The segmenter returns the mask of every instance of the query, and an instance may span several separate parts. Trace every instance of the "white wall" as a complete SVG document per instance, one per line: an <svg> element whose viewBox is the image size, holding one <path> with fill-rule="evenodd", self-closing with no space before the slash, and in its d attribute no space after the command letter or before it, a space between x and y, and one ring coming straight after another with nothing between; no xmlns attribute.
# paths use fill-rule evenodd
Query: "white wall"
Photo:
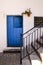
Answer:
<svg viewBox="0 0 43 65"><path fill-rule="evenodd" d="M22 15L20 14L26 10L26 9L31 8L32 13L31 17L28 17L24 15L24 25L25 23L24 28L24 32L25 32L32 27L33 27L34 23L34 16L43 16L43 0L0 0L0 52L2 52L6 47L7 49L7 28L6 24L7 26L6 21L6 15Z"/></svg>

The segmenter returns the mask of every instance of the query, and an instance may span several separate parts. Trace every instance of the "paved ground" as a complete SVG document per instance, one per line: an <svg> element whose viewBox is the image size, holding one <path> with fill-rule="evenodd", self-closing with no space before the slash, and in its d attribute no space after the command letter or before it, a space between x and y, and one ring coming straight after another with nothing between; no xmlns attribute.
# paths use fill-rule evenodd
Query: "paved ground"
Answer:
<svg viewBox="0 0 43 65"><path fill-rule="evenodd" d="M20 65L20 61L19 63L20 60L20 56L19 58L20 54L6 54L0 53L0 65Z"/></svg>
<svg viewBox="0 0 43 65"><path fill-rule="evenodd" d="M16 54L12 53L13 54L8 53L2 54L4 53L0 53L0 65L20 65L20 54ZM23 59L22 64L23 65L30 65L28 58L29 57L27 57ZM31 58L31 60L39 60L39 59L35 53L34 53L30 56ZM43 49L39 48L41 49L39 49L40 53L43 53ZM43 55L42 54L42 56L43 56Z"/></svg>

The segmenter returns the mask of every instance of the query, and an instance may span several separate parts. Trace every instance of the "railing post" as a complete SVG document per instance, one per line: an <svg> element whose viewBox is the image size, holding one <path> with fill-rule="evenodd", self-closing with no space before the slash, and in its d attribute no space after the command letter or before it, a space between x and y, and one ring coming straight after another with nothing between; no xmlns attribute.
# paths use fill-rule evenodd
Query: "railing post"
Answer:
<svg viewBox="0 0 43 65"><path fill-rule="evenodd" d="M35 48L35 44L36 36L36 31L34 31L34 46Z"/></svg>
<svg viewBox="0 0 43 65"><path fill-rule="evenodd" d="M38 40L38 28L37 30L37 42ZM37 47L38 49L38 45L37 43Z"/></svg>
<svg viewBox="0 0 43 65"><path fill-rule="evenodd" d="M30 61L30 65L32 65L31 62L30 56L27 48L27 36L26 38L26 50L29 61Z"/></svg>
<svg viewBox="0 0 43 65"><path fill-rule="evenodd" d="M23 41L23 37L21 33L20 38L20 65L22 65L22 49Z"/></svg>
<svg viewBox="0 0 43 65"><path fill-rule="evenodd" d="M33 32L32 35L31 39L32 37L32 44L33 42Z"/></svg>
<svg viewBox="0 0 43 65"><path fill-rule="evenodd" d="M41 26L40 28L40 38L41 36Z"/></svg>
<svg viewBox="0 0 43 65"><path fill-rule="evenodd" d="M32 38L31 36L32 40L31 44L35 43L33 41L33 31L32 33ZM31 49L31 52L33 52L33 49Z"/></svg>
<svg viewBox="0 0 43 65"><path fill-rule="evenodd" d="M26 38L26 52L27 50L27 36Z"/></svg>
<svg viewBox="0 0 43 65"><path fill-rule="evenodd" d="M29 54L30 52L30 34L29 36Z"/></svg>

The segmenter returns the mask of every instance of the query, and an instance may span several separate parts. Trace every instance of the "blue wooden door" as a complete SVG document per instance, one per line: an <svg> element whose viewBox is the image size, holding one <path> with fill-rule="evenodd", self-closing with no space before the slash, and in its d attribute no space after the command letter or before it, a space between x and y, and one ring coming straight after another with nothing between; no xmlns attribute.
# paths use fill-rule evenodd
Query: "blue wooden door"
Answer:
<svg viewBox="0 0 43 65"><path fill-rule="evenodd" d="M20 45L20 34L23 33L23 17L21 16L7 16L7 45L10 47L19 47Z"/></svg>

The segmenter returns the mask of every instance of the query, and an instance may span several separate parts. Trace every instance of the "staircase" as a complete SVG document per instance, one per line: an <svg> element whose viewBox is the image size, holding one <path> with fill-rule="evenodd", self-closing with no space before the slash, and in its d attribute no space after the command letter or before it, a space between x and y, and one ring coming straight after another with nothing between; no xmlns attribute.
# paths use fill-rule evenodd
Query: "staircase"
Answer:
<svg viewBox="0 0 43 65"><path fill-rule="evenodd" d="M42 64L42 59L41 55L43 47L43 34L41 25L40 25L36 27L34 27L25 33L21 35L23 35L23 45L24 43L22 54L23 55L22 58L23 63L22 61L23 64L21 65L25 65L25 64L28 65L32 65L32 60L34 59L35 60L39 60ZM29 64L29 62L30 62L30 63ZM27 63L28 64L26 64L26 63Z"/></svg>
<svg viewBox="0 0 43 65"><path fill-rule="evenodd" d="M20 53L20 64L23 65L32 65L32 60L39 60L42 64L42 59L41 55L43 47L43 33L41 25L40 25L36 27L34 27L28 31L23 34L21 34L21 40L20 38L21 44L20 49L11 49L5 50L2 52L7 53ZM22 41L23 43L23 48L22 45Z"/></svg>

